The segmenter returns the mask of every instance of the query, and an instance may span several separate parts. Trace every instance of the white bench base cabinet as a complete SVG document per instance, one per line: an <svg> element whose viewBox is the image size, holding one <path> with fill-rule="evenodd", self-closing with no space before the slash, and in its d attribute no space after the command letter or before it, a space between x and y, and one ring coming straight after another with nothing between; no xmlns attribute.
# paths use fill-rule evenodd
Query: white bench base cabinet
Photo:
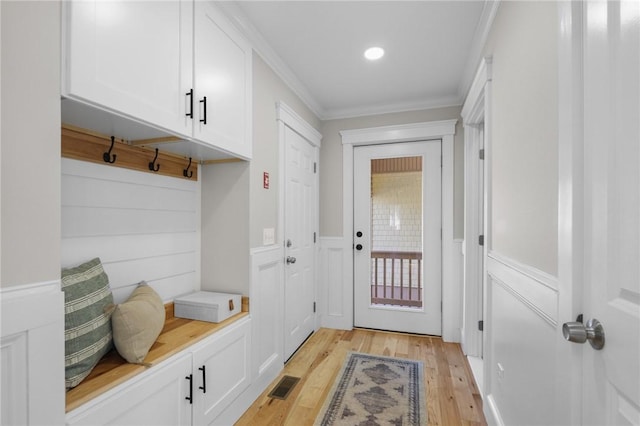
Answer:
<svg viewBox="0 0 640 426"><path fill-rule="evenodd" d="M161 425L203 425L216 424L216 419L251 383L250 365L251 323L249 316L234 323L116 387L67 414L66 425L142 425L146 424Z"/></svg>

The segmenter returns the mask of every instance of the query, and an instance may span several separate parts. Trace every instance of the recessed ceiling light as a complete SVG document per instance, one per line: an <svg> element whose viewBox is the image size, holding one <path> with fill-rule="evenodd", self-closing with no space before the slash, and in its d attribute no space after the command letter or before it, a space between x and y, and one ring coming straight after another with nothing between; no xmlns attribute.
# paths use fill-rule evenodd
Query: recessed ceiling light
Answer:
<svg viewBox="0 0 640 426"><path fill-rule="evenodd" d="M372 48L367 49L364 53L365 58L372 61L380 59L384 54L384 50L380 47L370 47Z"/></svg>

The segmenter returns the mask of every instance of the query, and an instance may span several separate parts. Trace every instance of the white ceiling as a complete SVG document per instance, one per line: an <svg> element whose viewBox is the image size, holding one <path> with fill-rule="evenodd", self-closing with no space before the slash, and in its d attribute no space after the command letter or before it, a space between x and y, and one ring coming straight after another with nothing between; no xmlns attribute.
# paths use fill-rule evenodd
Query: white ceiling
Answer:
<svg viewBox="0 0 640 426"><path fill-rule="evenodd" d="M481 0L463 1L456 0L442 1L423 0L419 1L252 1L222 2L223 8L243 30L261 56L294 90L321 119L328 119L462 104L480 58L481 51L498 2ZM375 45L385 48L385 56L377 62L369 62L363 56L364 49Z"/></svg>

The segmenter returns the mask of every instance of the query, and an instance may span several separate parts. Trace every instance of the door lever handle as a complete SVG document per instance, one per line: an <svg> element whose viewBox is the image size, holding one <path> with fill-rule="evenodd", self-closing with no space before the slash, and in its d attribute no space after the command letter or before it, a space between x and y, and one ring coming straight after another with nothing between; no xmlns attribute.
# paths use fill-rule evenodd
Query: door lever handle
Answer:
<svg viewBox="0 0 640 426"><path fill-rule="evenodd" d="M296 258L291 256L287 256L286 261L287 264L294 264L296 262Z"/></svg>

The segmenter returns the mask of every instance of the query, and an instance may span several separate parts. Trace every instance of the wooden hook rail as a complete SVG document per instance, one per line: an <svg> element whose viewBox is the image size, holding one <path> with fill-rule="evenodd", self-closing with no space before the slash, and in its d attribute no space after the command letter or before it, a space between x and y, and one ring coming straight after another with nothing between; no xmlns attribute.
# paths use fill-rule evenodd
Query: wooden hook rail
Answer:
<svg viewBox="0 0 640 426"><path fill-rule="evenodd" d="M160 151L155 148L149 148L137 146L132 146L115 138L65 124L61 130L61 151L62 157L108 165L184 179L198 180L197 167L192 167L192 159ZM153 169L149 165L153 163ZM185 173L186 169L190 173Z"/></svg>

